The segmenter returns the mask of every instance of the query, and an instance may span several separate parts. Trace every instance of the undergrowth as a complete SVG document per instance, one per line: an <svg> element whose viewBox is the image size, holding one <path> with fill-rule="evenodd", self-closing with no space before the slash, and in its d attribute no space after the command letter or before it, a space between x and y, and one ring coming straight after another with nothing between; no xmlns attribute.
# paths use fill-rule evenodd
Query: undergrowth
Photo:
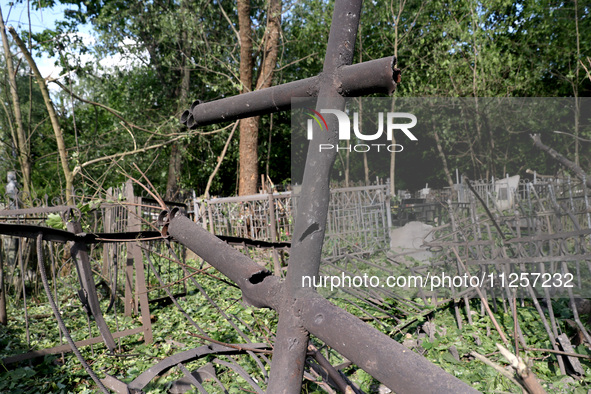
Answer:
<svg viewBox="0 0 591 394"><path fill-rule="evenodd" d="M489 317L482 313L479 299L469 301L472 324L468 324L467 308L460 304L462 328L458 328L454 306L450 303L419 316L408 313L392 299L389 307L400 311L399 322L372 309L375 319L367 322L424 356L448 372L482 392L493 393L520 393L521 389L490 367L475 359L470 353L476 352L503 366L508 365L498 352L496 344L502 342ZM128 383L148 368L170 355L204 345L206 341L192 335L199 333L174 305L152 305L154 342L147 345L139 334L117 340L118 349L116 355L109 355L103 344L81 348L82 354L101 378L108 374ZM245 343L235 328L246 333L252 342L272 343L277 321L274 311L246 307L241 303L239 290L206 276L200 276L199 281L220 309L213 308L199 291L191 290L178 301L195 322L215 340L230 343ZM0 393L88 393L96 391L96 387L73 354L65 353L8 365L0 365ZM30 348L27 342L22 303L9 303L9 321L7 326L0 326L0 358L36 349L59 345L59 337L49 334L58 332L57 326L47 302L30 300L29 313ZM579 358L586 374L578 379L560 375L556 355L542 352L526 352L531 368L549 393L586 393L591 386L591 362L587 359ZM519 322L528 347L533 348L552 348L536 309L526 299L518 309ZM74 340L89 338L89 327L93 336L99 335L94 322L88 322L84 311L78 299L73 296L62 308L62 313ZM560 329L575 341L578 332L570 322L573 317L567 302L557 299L553 305ZM370 375L355 366L351 366L342 370L348 378L367 392L377 392L379 385ZM221 359L238 362L263 388L268 367L263 372L250 356L216 356ZM243 393L247 383L230 369L216 365L217 376L231 393ZM166 393L172 382L182 377L182 372L174 368L150 383L145 392ZM494 315L509 340L513 341L513 316L505 312L501 300ZM138 316L115 319L114 314L105 314L109 327L122 330L139 326L141 322ZM316 345L334 366L346 360L339 355L313 338ZM332 302L361 317L368 316L344 299L332 298ZM213 355L185 365L190 370L194 370L213 360ZM304 393L322 393L317 383L308 380L304 385ZM576 353L591 356L591 352L585 343L576 345ZM219 313L236 316L233 328ZM203 386L217 393L214 382L206 381ZM427 323L435 329L431 340L425 329ZM102 306L105 311L109 302L105 298ZM458 353L450 351L454 346Z"/></svg>

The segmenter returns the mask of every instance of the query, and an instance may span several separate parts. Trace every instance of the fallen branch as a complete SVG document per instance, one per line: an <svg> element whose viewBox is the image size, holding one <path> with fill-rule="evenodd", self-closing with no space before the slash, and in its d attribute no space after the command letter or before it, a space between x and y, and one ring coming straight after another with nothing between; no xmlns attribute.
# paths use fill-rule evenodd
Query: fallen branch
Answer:
<svg viewBox="0 0 591 394"><path fill-rule="evenodd" d="M65 91L74 98L82 102L92 105L97 106L104 109L121 120L121 121L127 125L131 128L134 128L148 133L155 134L151 131L143 128L131 123L121 116L119 112L103 104L85 99L77 95L70 90L64 85L56 79L52 79L48 81L58 85L61 89Z"/></svg>
<svg viewBox="0 0 591 394"><path fill-rule="evenodd" d="M587 187L591 187L591 179L580 166L565 157L559 153L557 151L542 143L541 139L539 134L530 135L533 140L534 144L537 148L545 152L554 159L564 166L569 169L582 181L586 183Z"/></svg>
<svg viewBox="0 0 591 394"><path fill-rule="evenodd" d="M524 350L528 351L537 352L544 352L572 357L583 358L591 360L591 356L587 355L562 351L550 349L538 348L525 348Z"/></svg>
<svg viewBox="0 0 591 394"><path fill-rule="evenodd" d="M149 150L160 148L164 146L168 145L186 136L185 135L181 135L174 138L164 141L164 142L126 152L120 152L115 154L93 159L83 163L75 167L73 171L74 176L76 175L85 167L102 161L106 161L114 159L118 159L127 156L145 152Z"/></svg>
<svg viewBox="0 0 591 394"><path fill-rule="evenodd" d="M121 120L121 123L126 125L132 129L136 129L148 133L152 135L163 137L168 137L192 135L197 134L205 135L214 134L222 131L228 128L230 126L223 127L223 128L211 131L192 131L189 133L176 133L162 134L156 131L152 131L148 129L139 126L126 120L120 113L120 112L103 104L82 98L74 93L56 79L52 79L48 81L56 84L67 93L76 99L82 102L95 106L102 108Z"/></svg>
<svg viewBox="0 0 591 394"><path fill-rule="evenodd" d="M513 375L502 366L490 360L486 357L474 351L469 354L485 364L496 370L500 374L508 379L516 385L522 388L522 386L513 376Z"/></svg>
<svg viewBox="0 0 591 394"><path fill-rule="evenodd" d="M310 341L308 346L308 350L310 354L326 372L328 376L335 384L340 391L344 393L353 392L351 387L342 377L334 367L330 363Z"/></svg>
<svg viewBox="0 0 591 394"><path fill-rule="evenodd" d="M521 382L523 387L528 393L533 394L545 394L546 392L543 388L538 381L536 377L530 370L525 363L521 357L517 357L507 349L501 345L497 343L497 347L503 356L509 361L511 366L514 370L517 376Z"/></svg>
<svg viewBox="0 0 591 394"><path fill-rule="evenodd" d="M210 175L206 187L204 194L205 198L209 198L209 191L211 187L212 182L220 167L222 162L225 157L227 150L239 122L235 122L230 134L227 139L223 149L219 157L218 158L216 166Z"/></svg>
<svg viewBox="0 0 591 394"><path fill-rule="evenodd" d="M586 66L582 59L579 60L579 61L585 70L588 78L591 82L591 73L589 69ZM588 55L586 59L591 67L591 59Z"/></svg>
<svg viewBox="0 0 591 394"><path fill-rule="evenodd" d="M473 287L476 291L481 300L481 301L495 328L499 334L504 344L508 346L509 343L503 331L499 325L490 308L488 302L486 298L483 294L479 287ZM464 271L465 273L469 273L460 256L456 248L453 246L452 250L456 257L458 262Z"/></svg>

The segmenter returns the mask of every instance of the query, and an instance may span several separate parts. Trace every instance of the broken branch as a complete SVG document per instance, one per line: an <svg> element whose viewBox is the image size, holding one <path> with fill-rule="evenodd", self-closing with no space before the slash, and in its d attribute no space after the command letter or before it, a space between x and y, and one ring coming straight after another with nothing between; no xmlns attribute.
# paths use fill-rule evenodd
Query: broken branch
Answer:
<svg viewBox="0 0 591 394"><path fill-rule="evenodd" d="M591 180L582 168L578 165L565 157L559 153L557 151L542 143L541 138L539 134L530 135L533 140L535 146L539 149L547 153L551 157L567 168L571 170L581 181L585 181L587 187L591 187Z"/></svg>

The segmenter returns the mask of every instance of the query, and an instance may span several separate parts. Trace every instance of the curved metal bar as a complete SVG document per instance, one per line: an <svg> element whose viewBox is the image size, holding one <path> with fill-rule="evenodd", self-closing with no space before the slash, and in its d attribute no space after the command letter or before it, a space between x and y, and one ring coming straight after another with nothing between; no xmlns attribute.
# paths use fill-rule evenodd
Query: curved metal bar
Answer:
<svg viewBox="0 0 591 394"><path fill-rule="evenodd" d="M179 369L183 372L189 381L198 389L200 393L208 394L207 390L206 390L192 373L185 367L183 363L179 363L178 365Z"/></svg>
<svg viewBox="0 0 591 394"><path fill-rule="evenodd" d="M130 390L141 390L155 377L161 374L180 363L193 361L210 354L239 354L244 353L249 350L268 349L270 345L259 343L251 343L247 344L237 344L243 349L241 350L216 344L208 345L185 351L166 358L148 369L141 374L128 385Z"/></svg>

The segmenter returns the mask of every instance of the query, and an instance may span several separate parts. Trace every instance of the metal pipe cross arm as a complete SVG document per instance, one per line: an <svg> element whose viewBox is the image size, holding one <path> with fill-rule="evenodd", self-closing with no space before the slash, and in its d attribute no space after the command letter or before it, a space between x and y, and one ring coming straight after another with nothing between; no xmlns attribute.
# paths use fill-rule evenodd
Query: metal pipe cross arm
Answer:
<svg viewBox="0 0 591 394"><path fill-rule="evenodd" d="M224 122L281 111L291 110L291 98L318 97L321 82L325 76L321 73L320 75L313 77L246 93L239 95L204 103L199 100L195 101L192 106L181 115L180 121L191 129L220 122ZM339 69L339 94L345 97L353 97L375 93L392 94L396 88L396 84L400 81L400 70L395 67L397 60L395 56L391 56L353 65L347 65Z"/></svg>
<svg viewBox="0 0 591 394"><path fill-rule="evenodd" d="M274 347L278 364L274 367L285 372L294 368L303 370L305 359L297 356L307 349L307 332L315 336L396 392L401 393L478 393L473 388L369 325L325 299L311 288L300 288L295 298L288 292L284 282L277 277L176 210L169 213L165 211L161 214L164 230L176 240L190 249L237 284L243 292L243 299L253 306L273 308L280 315L278 333ZM291 381L281 383L286 392L301 383L301 375L290 374ZM281 353L290 357L278 357Z"/></svg>

